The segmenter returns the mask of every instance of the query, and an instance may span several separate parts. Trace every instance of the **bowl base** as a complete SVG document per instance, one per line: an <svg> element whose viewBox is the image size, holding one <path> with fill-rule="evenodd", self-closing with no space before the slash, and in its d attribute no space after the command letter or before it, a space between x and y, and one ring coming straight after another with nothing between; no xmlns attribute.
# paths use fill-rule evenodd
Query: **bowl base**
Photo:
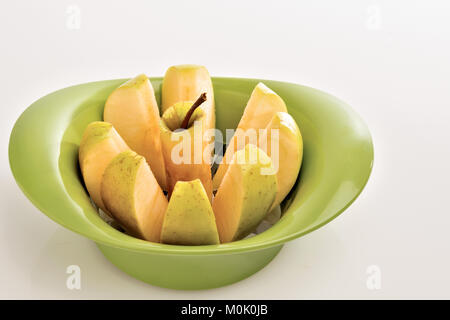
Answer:
<svg viewBox="0 0 450 320"><path fill-rule="evenodd" d="M135 252L129 250L112 247L97 243L97 245L106 258L121 270L135 278L152 285L167 288L185 290L195 290L216 288L228 285L244 279L250 276L265 267L279 252L283 245L279 245L265 249L249 252L229 254L191 255L175 255Z"/></svg>

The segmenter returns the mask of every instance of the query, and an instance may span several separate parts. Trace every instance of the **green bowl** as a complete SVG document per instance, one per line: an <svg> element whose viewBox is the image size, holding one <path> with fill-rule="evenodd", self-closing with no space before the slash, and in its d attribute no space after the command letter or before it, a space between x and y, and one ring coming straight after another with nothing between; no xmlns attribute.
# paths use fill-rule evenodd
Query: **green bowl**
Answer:
<svg viewBox="0 0 450 320"><path fill-rule="evenodd" d="M101 120L105 101L109 94L126 79L103 81L83 84L63 89L50 94L33 103L18 119L11 134L9 148L10 165L16 181L24 193L37 208L59 224L96 242L102 253L116 266L133 277L157 286L179 289L203 289L224 286L248 277L264 267L277 255L284 243L306 234L329 222L346 209L357 197L364 187L369 177L373 162L373 148L370 133L361 118L346 104L332 96L318 90L295 84L267 80L232 78L213 78L215 94L217 127L222 130L236 127L250 94L257 83L262 81L281 96L287 104L289 112L299 124L304 140L304 158L299 180L282 205L283 216L273 227L254 237L226 244L203 246L179 246L147 242L127 235L113 228L101 219L92 204L83 183L78 164L78 149L82 134L88 123L95 120ZM151 78L158 101L160 98L161 78Z"/></svg>

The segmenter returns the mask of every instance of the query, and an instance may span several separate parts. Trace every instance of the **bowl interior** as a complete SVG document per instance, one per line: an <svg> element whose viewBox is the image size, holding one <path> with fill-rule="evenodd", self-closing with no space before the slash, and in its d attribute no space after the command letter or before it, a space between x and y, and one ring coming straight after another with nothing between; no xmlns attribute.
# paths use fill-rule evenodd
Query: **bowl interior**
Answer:
<svg viewBox="0 0 450 320"><path fill-rule="evenodd" d="M213 78L216 104L216 126L223 131L227 128L235 128L255 85L261 81L280 95L286 102L289 112L298 123L304 140L304 156L300 178L282 205L283 216L279 222L268 230L254 237L227 244L208 246L177 246L151 243L131 237L112 228L99 217L88 196L78 166L78 147L83 131L89 122L102 119L103 107L108 94L127 79L101 81L74 86L57 91L38 100L23 113L16 123L11 135L9 149L10 165L17 182L25 194L41 211L60 224L100 243L132 250L179 254L210 254L259 249L276 245L305 234L330 221L350 205L363 189L371 172L373 160L373 148L369 131L359 116L346 104L330 95L314 89L294 84L267 80L232 78ZM161 78L151 78L159 104L160 96Z"/></svg>

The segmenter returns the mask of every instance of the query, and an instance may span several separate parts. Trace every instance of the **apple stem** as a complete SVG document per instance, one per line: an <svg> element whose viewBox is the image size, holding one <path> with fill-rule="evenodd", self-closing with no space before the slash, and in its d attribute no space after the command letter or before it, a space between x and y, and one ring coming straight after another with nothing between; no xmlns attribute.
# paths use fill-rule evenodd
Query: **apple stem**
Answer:
<svg viewBox="0 0 450 320"><path fill-rule="evenodd" d="M207 100L206 96L206 92L204 93L202 93L199 97L193 104L188 111L180 127L180 128L185 129L187 129L189 124L189 121L196 108L200 106L201 104Z"/></svg>

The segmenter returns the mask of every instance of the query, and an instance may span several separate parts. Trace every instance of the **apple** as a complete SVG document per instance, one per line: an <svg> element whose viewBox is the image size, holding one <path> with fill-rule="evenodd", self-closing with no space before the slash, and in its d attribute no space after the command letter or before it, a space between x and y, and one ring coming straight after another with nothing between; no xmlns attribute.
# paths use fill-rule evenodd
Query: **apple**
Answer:
<svg viewBox="0 0 450 320"><path fill-rule="evenodd" d="M195 101L201 93L206 93L207 97L207 101L202 106L205 116L204 120L206 123L206 129L215 128L215 111L213 85L208 71L204 66L184 64L172 66L166 71L162 85L162 112L164 113L168 108L181 101Z"/></svg>
<svg viewBox="0 0 450 320"><path fill-rule="evenodd" d="M189 181L199 178L203 184L209 199L212 200L212 180L210 166L210 159L208 156L212 151L212 146L203 136L205 128L204 118L206 112L200 107L207 97L201 94L199 98L195 102L185 101L179 102L167 109L164 113L160 122L162 147L167 175L167 183L169 194L170 195L175 185L179 181Z"/></svg>
<svg viewBox="0 0 450 320"><path fill-rule="evenodd" d="M209 198L200 180L196 179L192 181L178 181L175 186L167 208L161 233L161 242L166 244L187 245L204 245L219 244L219 238L214 215Z"/></svg>
<svg viewBox="0 0 450 320"><path fill-rule="evenodd" d="M243 239L255 230L263 231L277 221L281 213L279 205L294 185L302 165L303 143L301 133L295 121L289 114L283 99L262 83L257 84L248 101L236 131L228 146L222 163L213 179L211 172L211 155L213 148L213 133L208 131L215 127L214 95L211 79L205 67L194 65L180 65L168 68L162 83L162 116L160 116L153 88L147 76L142 74L124 83L112 92L105 103L104 122L98 121L90 123L85 130L79 147L79 162L85 184L94 203L114 219L128 234L147 241L178 245L213 245ZM253 130L254 135L251 139L247 130ZM209 141L204 133L211 135ZM218 191L213 197L213 188Z"/></svg>
<svg viewBox="0 0 450 320"><path fill-rule="evenodd" d="M246 106L242 117L237 127L236 132L229 143L222 162L219 166L213 180L213 186L214 190L218 189L227 170L228 164L231 160L235 152L243 148L246 144L250 142L245 135L247 131L253 129L255 133L255 144L257 144L258 139L259 129L264 129L272 118L276 112L287 112L287 108L282 98L262 83L258 83L254 89Z"/></svg>
<svg viewBox="0 0 450 320"><path fill-rule="evenodd" d="M101 197L106 208L111 214L129 234L139 238L154 242L159 242L165 213L168 205L168 201L151 170L144 157L139 155L132 151L128 150L120 153L111 161L105 170L101 185Z"/></svg>
<svg viewBox="0 0 450 320"><path fill-rule="evenodd" d="M290 114L283 112L277 112L267 126L260 138L260 144L267 143L263 148L271 158L273 163L278 163L277 174L278 190L275 202L271 209L279 205L293 187L299 173L302 162L303 152L303 143L302 136L297 124ZM272 135L273 129L278 130L278 134ZM276 146L276 150L272 150L272 146Z"/></svg>
<svg viewBox="0 0 450 320"><path fill-rule="evenodd" d="M159 122L160 116L153 88L147 76L142 74L126 82L113 91L108 98L105 104L104 113L104 120L113 124L116 129L132 150L145 157L161 187L165 190L166 186L165 166L162 151Z"/></svg>
<svg viewBox="0 0 450 320"><path fill-rule="evenodd" d="M221 243L225 243L241 239L246 236L255 229L260 222L264 219L272 205L276 197L277 189L277 179L273 171L271 158L264 151L251 144L247 144L244 149L239 150L234 154L232 162L228 167L222 182L213 201L213 209L216 219L217 227Z"/></svg>
<svg viewBox="0 0 450 320"><path fill-rule="evenodd" d="M107 213L101 197L101 183L104 171L107 166L112 159L121 152L130 149L113 127L110 123L96 121L89 124L84 131L79 148L79 164L86 187L91 197L95 204Z"/></svg>

